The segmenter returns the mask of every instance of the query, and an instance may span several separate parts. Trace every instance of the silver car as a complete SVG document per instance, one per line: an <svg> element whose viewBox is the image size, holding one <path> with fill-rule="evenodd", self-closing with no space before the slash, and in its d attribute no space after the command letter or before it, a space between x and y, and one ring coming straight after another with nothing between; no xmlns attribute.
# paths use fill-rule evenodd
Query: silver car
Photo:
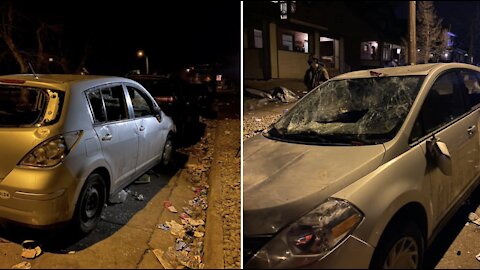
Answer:
<svg viewBox="0 0 480 270"><path fill-rule="evenodd" d="M480 172L480 140L478 131L480 116L480 68L468 64L449 63L445 64L429 64L358 71L340 75L322 84L303 98L287 113L267 130L244 143L244 224L244 260L246 268L416 268L421 267L425 250L451 215L478 184Z"/></svg>
<svg viewBox="0 0 480 270"><path fill-rule="evenodd" d="M139 84L129 79L117 77L72 75L0 75L0 218L23 224L42 227L71 221L77 231L81 233L87 233L93 230L100 218L101 212L106 201L131 182L160 162L167 164L172 154L172 146L171 137L175 130L172 120L162 112L148 92Z"/></svg>

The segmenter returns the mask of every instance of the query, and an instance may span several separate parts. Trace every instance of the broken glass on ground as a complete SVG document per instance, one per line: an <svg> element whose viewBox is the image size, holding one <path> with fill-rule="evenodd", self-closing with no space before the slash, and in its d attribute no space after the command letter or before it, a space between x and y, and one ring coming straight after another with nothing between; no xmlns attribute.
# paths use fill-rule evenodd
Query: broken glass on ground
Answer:
<svg viewBox="0 0 480 270"><path fill-rule="evenodd" d="M128 194L125 190L121 190L121 191L114 195L110 200L111 203L121 203L125 202L126 198L127 198Z"/></svg>

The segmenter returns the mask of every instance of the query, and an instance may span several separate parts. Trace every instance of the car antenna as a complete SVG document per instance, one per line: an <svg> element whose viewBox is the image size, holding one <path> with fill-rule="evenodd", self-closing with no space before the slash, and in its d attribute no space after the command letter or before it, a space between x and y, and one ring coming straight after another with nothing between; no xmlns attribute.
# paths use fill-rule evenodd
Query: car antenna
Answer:
<svg viewBox="0 0 480 270"><path fill-rule="evenodd" d="M36 75L36 74L31 63L32 62L28 62L29 67L32 72L32 73L37 80L40 78Z"/></svg>

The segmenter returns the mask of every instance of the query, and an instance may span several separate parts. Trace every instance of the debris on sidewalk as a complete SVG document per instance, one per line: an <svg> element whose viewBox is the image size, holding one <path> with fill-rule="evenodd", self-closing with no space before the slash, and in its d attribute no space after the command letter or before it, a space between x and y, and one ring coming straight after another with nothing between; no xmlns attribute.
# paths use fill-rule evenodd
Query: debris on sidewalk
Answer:
<svg viewBox="0 0 480 270"><path fill-rule="evenodd" d="M251 88L245 88L245 92L254 96L264 98L268 98L269 100L273 100L273 96L265 91L260 90Z"/></svg>
<svg viewBox="0 0 480 270"><path fill-rule="evenodd" d="M470 221L472 223L478 225L476 226L480 226L480 218L476 213L472 212L468 215L469 222Z"/></svg>
<svg viewBox="0 0 480 270"><path fill-rule="evenodd" d="M21 255L24 258L29 259L33 259L41 255L42 251L40 247L39 248L38 246L33 249L28 249L24 248Z"/></svg>
<svg viewBox="0 0 480 270"><path fill-rule="evenodd" d="M170 201L166 200L168 201L165 201L163 202L164 208L167 208L173 205Z"/></svg>
<svg viewBox="0 0 480 270"><path fill-rule="evenodd" d="M169 226L165 224L160 224L156 226L158 227L156 228L161 229L165 231L169 231L170 230L170 226Z"/></svg>
<svg viewBox="0 0 480 270"><path fill-rule="evenodd" d="M176 264L175 267L170 262L170 261L174 261L174 258L168 258L170 259L165 258L165 252L159 249L154 249L153 252L156 257L164 268L167 269L174 269L176 268Z"/></svg>
<svg viewBox="0 0 480 270"><path fill-rule="evenodd" d="M128 194L126 190L121 190L121 191L114 195L110 200L110 202L116 204L125 202L126 199Z"/></svg>
<svg viewBox="0 0 480 270"><path fill-rule="evenodd" d="M480 253L476 255L476 259L479 261L480 261Z"/></svg>
<svg viewBox="0 0 480 270"><path fill-rule="evenodd" d="M167 220L166 224L170 229L171 234L172 234L181 238L185 235L186 232L183 226L175 221L173 220L169 222Z"/></svg>
<svg viewBox="0 0 480 270"><path fill-rule="evenodd" d="M174 213L178 213L178 211L174 206L170 206L167 208L170 212Z"/></svg>
<svg viewBox="0 0 480 270"><path fill-rule="evenodd" d="M284 103L288 103L297 101L300 97L292 91L283 86L279 86L269 90L263 91L265 90L261 90L250 88L245 88L245 90L248 94L261 98L266 98L270 101L280 101Z"/></svg>
<svg viewBox="0 0 480 270"><path fill-rule="evenodd" d="M134 184L143 184L150 183L151 179L150 180L150 175L146 174L145 174L139 178L139 179L134 182Z"/></svg>
<svg viewBox="0 0 480 270"><path fill-rule="evenodd" d="M22 262L20 263L19 263L11 267L11 269L31 269L31 263L27 262Z"/></svg>
<svg viewBox="0 0 480 270"><path fill-rule="evenodd" d="M273 96L278 99L284 103L288 103L297 101L300 98L294 92L284 87L280 86L281 87L277 87L271 90Z"/></svg>
<svg viewBox="0 0 480 270"><path fill-rule="evenodd" d="M42 254L42 250L41 249L36 243L34 240L26 240L22 242L22 246L23 248L21 256L24 258L31 259L33 259L41 255Z"/></svg>

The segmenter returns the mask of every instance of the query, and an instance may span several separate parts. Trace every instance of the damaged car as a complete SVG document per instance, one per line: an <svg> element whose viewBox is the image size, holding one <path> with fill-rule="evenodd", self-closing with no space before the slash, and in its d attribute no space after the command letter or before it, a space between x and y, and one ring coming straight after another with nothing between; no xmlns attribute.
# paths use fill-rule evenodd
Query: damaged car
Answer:
<svg viewBox="0 0 480 270"><path fill-rule="evenodd" d="M458 63L445 63L408 66L358 71L342 74L322 84L303 97L295 106L261 134L244 142L243 209L244 264L246 268L405 268L414 269L422 267L424 252L446 222L478 185L480 173L480 141L478 129L480 117L479 88L480 68L471 65Z"/></svg>
<svg viewBox="0 0 480 270"><path fill-rule="evenodd" d="M172 136L175 130L172 120L162 112L150 94L138 83L129 79L117 77L85 75L34 75L25 74L0 76L0 147L2 151L0 158L0 219L35 227L49 227L63 223L70 224L77 233L84 234L91 232L99 221L104 204L127 185L159 163L167 166L172 156Z"/></svg>

